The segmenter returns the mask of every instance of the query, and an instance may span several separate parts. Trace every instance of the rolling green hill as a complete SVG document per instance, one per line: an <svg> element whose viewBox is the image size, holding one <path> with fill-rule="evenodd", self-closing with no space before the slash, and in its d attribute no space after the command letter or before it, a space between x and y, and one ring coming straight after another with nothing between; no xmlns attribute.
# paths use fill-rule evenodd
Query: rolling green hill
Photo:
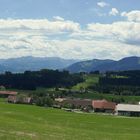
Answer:
<svg viewBox="0 0 140 140"><path fill-rule="evenodd" d="M140 122L140 118L136 118L118 117L105 115L89 114L83 113L85 114L80 114L76 113L66 112L62 110L58 110L49 108L48 109L35 106L21 105L11 104L5 103L0 100L0 140L139 140L140 136L140 128L139 126Z"/></svg>
<svg viewBox="0 0 140 140"><path fill-rule="evenodd" d="M94 84L98 83L99 77L99 75L91 74L85 74L83 77L85 81L81 83L76 84L78 85L73 86L73 89L78 90L80 90L80 88L88 88L88 87L93 85Z"/></svg>

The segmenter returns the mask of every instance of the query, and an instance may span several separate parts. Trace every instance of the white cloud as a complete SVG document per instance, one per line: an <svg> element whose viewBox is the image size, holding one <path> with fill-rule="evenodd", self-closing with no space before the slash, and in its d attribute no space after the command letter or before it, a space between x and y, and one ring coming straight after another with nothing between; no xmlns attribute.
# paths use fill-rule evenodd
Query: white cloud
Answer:
<svg viewBox="0 0 140 140"><path fill-rule="evenodd" d="M7 31L15 29L21 30L19 29L24 30L43 30L49 32L65 32L78 31L80 29L80 25L79 24L72 21L59 20L55 21L50 21L46 19L35 19L37 20L31 19L17 19L19 20L10 19L4 20L6 19L0 19L0 30L9 30ZM58 17L56 18L58 19Z"/></svg>
<svg viewBox="0 0 140 140"><path fill-rule="evenodd" d="M91 39L93 40L88 40L84 39L80 40L76 39L70 39L66 41L54 41L58 48L61 50L59 54L60 57L68 58L87 59L99 58L102 59L117 59L121 58L125 56L129 56L133 54L136 55L140 55L139 52L140 52L140 48L136 46L126 45L128 44L123 44L119 42L106 40L102 40L101 42L97 40ZM63 48L65 49L61 49L61 47Z"/></svg>
<svg viewBox="0 0 140 140"><path fill-rule="evenodd" d="M99 2L98 1L97 5L102 8L108 6L109 6L109 4L103 1Z"/></svg>
<svg viewBox="0 0 140 140"><path fill-rule="evenodd" d="M109 15L115 16L119 14L119 12L116 8L112 8L110 12L109 11Z"/></svg>
<svg viewBox="0 0 140 140"><path fill-rule="evenodd" d="M64 58L88 59L97 58L104 59L108 58L109 59L118 59L126 56L135 55L140 55L140 36L139 31L140 27L140 23L138 22L127 20L129 21L121 21L108 24L94 23L88 24L87 27L83 28L80 27L80 24L72 21L58 20L54 20L50 21L46 19L36 20L31 19L17 20L11 19L7 20L1 19L0 22L0 57L2 58L13 57L17 57L29 55L36 56L56 56Z"/></svg>
<svg viewBox="0 0 140 140"><path fill-rule="evenodd" d="M124 43L131 44L140 45L140 36L139 31L140 27L140 23L125 21L121 21L123 22L115 22L111 24L104 24L96 23L90 24L88 25L88 29L91 31L92 35L96 36L97 37L116 40Z"/></svg>
<svg viewBox="0 0 140 140"><path fill-rule="evenodd" d="M55 19L53 20L64 21L64 18L63 18L59 16L54 16L53 18Z"/></svg>
<svg viewBox="0 0 140 140"><path fill-rule="evenodd" d="M126 17L128 17L126 18L130 21L140 22L140 11L136 10L129 12L123 12L122 11L121 16Z"/></svg>
<svg viewBox="0 0 140 140"><path fill-rule="evenodd" d="M57 55L58 51L59 50L55 47L50 38L58 38L62 36L67 36L67 34L69 34L73 32L76 32L80 30L80 26L79 24L72 21L62 20L63 19L59 20L57 16L57 20L53 21L55 20L50 21L46 19L39 19L33 20L35 19L17 19L19 20L11 19L0 19L0 58L17 57L26 55L43 56L53 56Z"/></svg>

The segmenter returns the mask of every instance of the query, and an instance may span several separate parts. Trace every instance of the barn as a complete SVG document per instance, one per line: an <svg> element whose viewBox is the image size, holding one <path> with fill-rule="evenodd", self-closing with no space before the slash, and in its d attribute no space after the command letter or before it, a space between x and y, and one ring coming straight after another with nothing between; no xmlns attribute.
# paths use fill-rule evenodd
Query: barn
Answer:
<svg viewBox="0 0 140 140"><path fill-rule="evenodd" d="M117 115L130 116L135 116L140 117L140 105L126 104L118 104L116 107L116 113Z"/></svg>

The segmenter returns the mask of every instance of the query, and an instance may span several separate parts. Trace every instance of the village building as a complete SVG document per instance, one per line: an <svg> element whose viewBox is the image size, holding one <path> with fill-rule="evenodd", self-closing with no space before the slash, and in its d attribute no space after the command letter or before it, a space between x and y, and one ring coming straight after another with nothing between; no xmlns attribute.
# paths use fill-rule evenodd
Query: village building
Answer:
<svg viewBox="0 0 140 140"><path fill-rule="evenodd" d="M9 103L17 103L17 97L12 95L9 95L7 100L8 100Z"/></svg>
<svg viewBox="0 0 140 140"><path fill-rule="evenodd" d="M118 115L131 116L135 116L140 117L140 103L139 105L127 104L118 104L116 107L116 114Z"/></svg>
<svg viewBox="0 0 140 140"><path fill-rule="evenodd" d="M81 108L92 107L92 100L90 99L79 99L73 98L75 99L71 98L56 98L55 100L56 104L62 106L63 107L68 105L69 106L73 106L75 108Z"/></svg>
<svg viewBox="0 0 140 140"><path fill-rule="evenodd" d="M28 104L32 104L32 98L30 97L23 96L19 96L9 95L8 98L8 102L11 103L17 103Z"/></svg>
<svg viewBox="0 0 140 140"><path fill-rule="evenodd" d="M23 97L23 102L21 103L28 104L32 104L32 98L30 97L25 97L24 99Z"/></svg>
<svg viewBox="0 0 140 140"><path fill-rule="evenodd" d="M92 106L95 112L100 112L113 113L115 112L116 103L112 102L108 102L107 100L93 100L92 102Z"/></svg>
<svg viewBox="0 0 140 140"><path fill-rule="evenodd" d="M0 91L0 97L5 97L5 98L9 96L9 95L13 95L14 96L18 94L18 92L13 91L9 91L3 90L5 91Z"/></svg>

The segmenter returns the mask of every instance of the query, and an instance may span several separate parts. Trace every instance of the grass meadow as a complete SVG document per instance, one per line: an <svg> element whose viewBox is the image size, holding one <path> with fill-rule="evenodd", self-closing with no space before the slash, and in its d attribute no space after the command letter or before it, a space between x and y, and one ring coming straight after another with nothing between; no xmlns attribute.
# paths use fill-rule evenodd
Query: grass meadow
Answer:
<svg viewBox="0 0 140 140"><path fill-rule="evenodd" d="M113 116L97 114L90 114L82 113L84 114L70 112L66 112L62 110L49 108L44 108L31 105L25 105L9 104L0 99L0 140L140 140L140 118L136 118L122 117Z"/></svg>

